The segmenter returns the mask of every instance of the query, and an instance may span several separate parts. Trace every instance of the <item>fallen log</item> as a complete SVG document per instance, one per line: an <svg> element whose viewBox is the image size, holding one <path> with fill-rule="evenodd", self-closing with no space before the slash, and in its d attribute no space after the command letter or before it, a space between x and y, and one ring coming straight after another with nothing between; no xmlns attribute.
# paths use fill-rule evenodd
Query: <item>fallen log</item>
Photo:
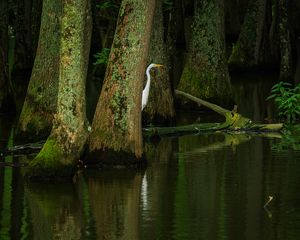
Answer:
<svg viewBox="0 0 300 240"><path fill-rule="evenodd" d="M43 146L44 142L45 141L40 141L40 142L24 144L25 145L17 145L10 147L6 149L0 149L0 157L3 156L7 156L12 155L16 156L17 155L24 155L36 153L40 151Z"/></svg>
<svg viewBox="0 0 300 240"><path fill-rule="evenodd" d="M284 125L282 123L274 124L257 124L253 123L251 119L245 117L238 113L236 107L231 111L223 108L215 104L206 101L179 90L175 90L175 94L184 97L208 108L225 117L225 123L203 123L172 127L157 127L143 128L143 132L144 136L148 137L152 137L166 135L179 135L186 134L203 132L208 131L242 131L265 132L269 132L280 131Z"/></svg>

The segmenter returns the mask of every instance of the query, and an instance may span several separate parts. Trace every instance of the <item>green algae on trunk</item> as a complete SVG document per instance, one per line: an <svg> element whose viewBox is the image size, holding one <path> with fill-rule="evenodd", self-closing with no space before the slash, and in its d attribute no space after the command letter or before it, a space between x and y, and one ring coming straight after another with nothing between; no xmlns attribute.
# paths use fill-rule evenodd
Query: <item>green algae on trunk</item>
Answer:
<svg viewBox="0 0 300 240"><path fill-rule="evenodd" d="M66 157L59 146L54 139L48 139L39 153L30 163L30 165L27 171L25 171L26 176L31 180L52 180L56 178L60 179L72 176L74 169L74 165L72 161L66 159Z"/></svg>

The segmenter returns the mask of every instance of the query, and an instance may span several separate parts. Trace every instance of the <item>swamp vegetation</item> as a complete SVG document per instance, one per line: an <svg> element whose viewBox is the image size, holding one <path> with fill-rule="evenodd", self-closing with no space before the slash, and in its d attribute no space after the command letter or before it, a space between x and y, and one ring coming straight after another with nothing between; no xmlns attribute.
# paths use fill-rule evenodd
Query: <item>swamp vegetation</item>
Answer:
<svg viewBox="0 0 300 240"><path fill-rule="evenodd" d="M106 0L102 1L78 0L65 1L51 0L36 0L22 1L0 0L1 11L0 20L0 110L2 114L14 113L16 121L12 137L17 145L45 141L43 148L28 164L25 173L29 179L71 179L78 165L115 166L125 165L140 166L147 162L145 130L155 126L176 130L176 115L180 109L194 110L198 108L203 110L202 116L208 113L207 109L180 97L176 93L188 94L227 110L222 112L226 122L239 118L243 126L231 125L233 130L255 130L266 130L261 127L269 125L268 131L279 131L282 126L280 122L298 123L299 119L299 88L300 6L299 1L243 0L236 1L196 0ZM254 72L258 74L272 73L274 86L266 105L274 100L277 113L266 107L264 120L259 123L238 113L250 105L238 105L235 98L240 90L233 87L234 75ZM145 109L141 112L141 95L145 80L145 68L152 62L163 64L164 68L151 73L152 79L149 101ZM5 146L3 152L9 152L9 148ZM222 130L213 127L208 130Z"/></svg>

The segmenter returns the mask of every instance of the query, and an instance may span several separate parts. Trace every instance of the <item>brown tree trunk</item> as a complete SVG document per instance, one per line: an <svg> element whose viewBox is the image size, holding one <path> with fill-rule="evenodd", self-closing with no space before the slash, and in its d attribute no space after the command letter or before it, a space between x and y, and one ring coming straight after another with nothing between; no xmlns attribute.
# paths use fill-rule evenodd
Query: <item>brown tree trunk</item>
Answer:
<svg viewBox="0 0 300 240"><path fill-rule="evenodd" d="M59 19L61 30L61 37L56 41L60 42L59 61L59 84L58 89L57 112L54 117L53 127L51 133L39 154L35 158L30 164L27 174L30 178L37 178L42 179L62 177L71 177L75 166L80 157L87 138L87 126L85 96L85 83L87 71L89 55L90 41L92 29L92 21L90 11L90 0L62 0L63 11Z"/></svg>
<svg viewBox="0 0 300 240"><path fill-rule="evenodd" d="M107 68L104 82L92 124L92 131L89 140L89 155L91 159L104 161L106 159L110 165L118 161L118 164L133 163L139 163L143 152L143 147L141 127L141 98L143 81L145 73L147 59L150 41L150 37L155 5L155 0L123 0L120 8L117 26Z"/></svg>
<svg viewBox="0 0 300 240"><path fill-rule="evenodd" d="M174 117L175 113L173 102L173 98L172 94L169 71L170 61L168 54L167 47L164 41L163 15L162 8L162 0L156 0L156 8L154 16L153 26L152 30L150 47L149 52L149 63L156 63L163 64L164 68L157 74L152 73L151 89L149 95L149 99L148 103L146 107L143 111L143 115L147 121L151 122L152 120L163 121Z"/></svg>

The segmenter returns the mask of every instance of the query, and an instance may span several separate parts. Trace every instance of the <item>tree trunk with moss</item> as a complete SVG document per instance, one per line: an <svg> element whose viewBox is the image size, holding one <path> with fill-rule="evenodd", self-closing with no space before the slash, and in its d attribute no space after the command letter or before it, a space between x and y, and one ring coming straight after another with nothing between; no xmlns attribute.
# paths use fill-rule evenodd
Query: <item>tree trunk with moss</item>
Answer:
<svg viewBox="0 0 300 240"><path fill-rule="evenodd" d="M230 92L229 75L225 55L225 47L224 12L224 5L223 0L204 0L202 1L196 1L195 12L192 28L192 34L189 46L187 58L178 88L179 89L201 98L219 102L222 101L228 101L230 97Z"/></svg>
<svg viewBox="0 0 300 240"><path fill-rule="evenodd" d="M229 66L233 69L248 69L258 67L266 63L271 60L268 54L270 51L269 47L268 32L268 27L266 23L267 9L267 0L254 0L248 2L248 6L247 10L242 27L240 32L239 37L235 45L232 50L229 60Z"/></svg>
<svg viewBox="0 0 300 240"><path fill-rule="evenodd" d="M143 149L141 119L141 104L142 88L145 72L150 41L150 37L155 5L155 0L123 0L120 8L117 26L107 68L103 86L96 109L92 125L92 131L89 140L89 154L88 159L94 160L109 164L136 164L141 163Z"/></svg>
<svg viewBox="0 0 300 240"><path fill-rule="evenodd" d="M62 5L61 1L55 0L44 0L43 4L39 40L35 60L27 92L18 123L17 138L28 141L33 141L45 138L48 136L51 130L53 118L56 111L59 71L59 58L60 44L59 40L61 36L60 23L60 19L62 9Z"/></svg>
<svg viewBox="0 0 300 240"><path fill-rule="evenodd" d="M85 85L89 55L90 42L92 27L92 21L90 13L90 4L89 0L64 0L62 3L62 14L59 19L61 30L61 37L56 40L60 43L59 60L59 84L58 89L57 112L54 117L53 127L51 133L42 149L30 164L27 174L28 177L41 179L65 177L71 177L75 166L81 155L87 138L88 123L86 117L85 94Z"/></svg>
<svg viewBox="0 0 300 240"><path fill-rule="evenodd" d="M292 56L291 43L290 30L288 18L289 18L288 13L288 1L284 0L278 0L278 18L279 16L278 23L278 28L280 43L280 54L281 58L280 65L280 80L285 81L287 81L292 80L293 76L292 61Z"/></svg>
<svg viewBox="0 0 300 240"><path fill-rule="evenodd" d="M162 8L162 0L156 0L156 6L153 23L149 53L149 63L156 63L163 64L165 67L158 72L152 71L151 75L151 86L150 90L148 103L146 107L143 111L143 117L149 122L157 120L158 121L164 121L173 118L175 115L170 79L170 60L168 54L167 47L164 41L163 15Z"/></svg>

